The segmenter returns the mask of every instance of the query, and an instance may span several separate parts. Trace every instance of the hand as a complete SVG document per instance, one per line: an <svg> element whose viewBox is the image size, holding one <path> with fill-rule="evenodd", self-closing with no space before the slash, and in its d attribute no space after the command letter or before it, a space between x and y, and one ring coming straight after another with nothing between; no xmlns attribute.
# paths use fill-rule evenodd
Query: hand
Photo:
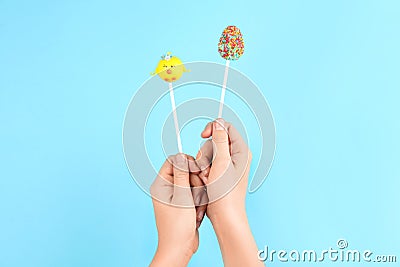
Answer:
<svg viewBox="0 0 400 267"><path fill-rule="evenodd" d="M252 158L251 152L238 131L231 124L221 119L207 125L201 134L202 138L208 138L212 136L212 139L207 141L200 150L197 156L196 161L202 171L199 175L207 186L207 191L210 203L207 209L207 214L211 220L221 212L220 216L225 215L230 212L245 212L245 199L248 182L249 169ZM212 164L211 169L206 167Z"/></svg>
<svg viewBox="0 0 400 267"><path fill-rule="evenodd" d="M257 255L258 250L249 226L245 209L245 199L248 181L249 170L252 157L251 152L239 133L231 124L220 119L216 121L208 124L202 133L202 138L208 138L212 135L212 140L208 140L200 150L196 160L198 165L203 171L199 175L207 185L207 191L209 202L207 209L207 215L212 223L219 242L225 266L263 266L262 262L258 260ZM213 158L211 168L208 173L207 167Z"/></svg>
<svg viewBox="0 0 400 267"><path fill-rule="evenodd" d="M195 208L194 201L201 203L206 203L206 195L202 189L203 184L198 175L199 171L192 157L183 154L179 154L168 158L161 168L157 177L151 187L151 191L158 232L158 247L151 266L186 266L192 256L197 250L199 243L198 229L204 216L206 205L202 205ZM190 186L197 186L192 193ZM195 171L189 173L190 166Z"/></svg>

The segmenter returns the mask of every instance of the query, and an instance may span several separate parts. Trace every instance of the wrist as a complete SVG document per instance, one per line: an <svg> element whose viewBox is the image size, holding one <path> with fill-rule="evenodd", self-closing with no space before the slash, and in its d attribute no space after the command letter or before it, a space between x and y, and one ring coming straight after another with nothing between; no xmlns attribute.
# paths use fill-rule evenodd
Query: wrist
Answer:
<svg viewBox="0 0 400 267"><path fill-rule="evenodd" d="M215 211L211 211L208 216L210 220L217 235L221 234L219 233L234 231L239 229L248 225L248 221L247 216L245 209L227 209L223 211L219 210Z"/></svg>
<svg viewBox="0 0 400 267"><path fill-rule="evenodd" d="M210 215L212 224L218 240L222 255L224 266L263 266L262 262L258 261L257 254L258 249L252 234L250 228L245 210L245 208L236 208L228 207L224 210L219 209L211 214Z"/></svg>
<svg viewBox="0 0 400 267"><path fill-rule="evenodd" d="M173 266L180 267L187 266L190 260L194 253L192 249L180 246L169 245L171 246L158 246L155 255L151 264L149 265L152 267L156 267L160 266L164 267Z"/></svg>
<svg viewBox="0 0 400 267"><path fill-rule="evenodd" d="M207 215L210 220L213 224L216 223L229 223L237 221L247 221L247 216L245 206L243 202L237 203L232 201L226 202L222 199L208 205L207 210Z"/></svg>

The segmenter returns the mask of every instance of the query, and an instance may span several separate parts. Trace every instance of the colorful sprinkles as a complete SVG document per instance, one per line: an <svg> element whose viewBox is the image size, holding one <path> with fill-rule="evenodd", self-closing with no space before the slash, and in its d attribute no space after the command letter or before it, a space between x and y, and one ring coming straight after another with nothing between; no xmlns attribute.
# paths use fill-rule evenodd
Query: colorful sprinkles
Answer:
<svg viewBox="0 0 400 267"><path fill-rule="evenodd" d="M240 29L235 26L229 26L224 29L224 30L220 38L218 45L218 51L223 58L227 60L235 60L239 59L239 57L243 55L244 51L244 45L242 33L241 34Z"/></svg>

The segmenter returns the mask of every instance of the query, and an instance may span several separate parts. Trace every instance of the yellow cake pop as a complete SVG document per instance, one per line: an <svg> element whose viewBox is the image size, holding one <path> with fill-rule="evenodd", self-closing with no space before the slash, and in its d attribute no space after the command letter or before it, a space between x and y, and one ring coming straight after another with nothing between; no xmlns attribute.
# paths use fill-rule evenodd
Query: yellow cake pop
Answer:
<svg viewBox="0 0 400 267"><path fill-rule="evenodd" d="M167 82L172 82L176 81L181 78L183 72L188 72L188 71L185 67L182 62L178 57L174 56L171 55L171 52L167 52L166 56L162 56L155 70L151 75L155 75L156 74L162 79Z"/></svg>

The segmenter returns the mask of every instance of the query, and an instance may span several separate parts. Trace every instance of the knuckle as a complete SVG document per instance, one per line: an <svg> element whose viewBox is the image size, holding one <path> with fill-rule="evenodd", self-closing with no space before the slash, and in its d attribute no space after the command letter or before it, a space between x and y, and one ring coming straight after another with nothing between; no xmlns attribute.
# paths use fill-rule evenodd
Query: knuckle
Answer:
<svg viewBox="0 0 400 267"><path fill-rule="evenodd" d="M187 172L181 171L177 171L174 175L174 179L183 180L183 181L185 180L189 180L189 174Z"/></svg>

